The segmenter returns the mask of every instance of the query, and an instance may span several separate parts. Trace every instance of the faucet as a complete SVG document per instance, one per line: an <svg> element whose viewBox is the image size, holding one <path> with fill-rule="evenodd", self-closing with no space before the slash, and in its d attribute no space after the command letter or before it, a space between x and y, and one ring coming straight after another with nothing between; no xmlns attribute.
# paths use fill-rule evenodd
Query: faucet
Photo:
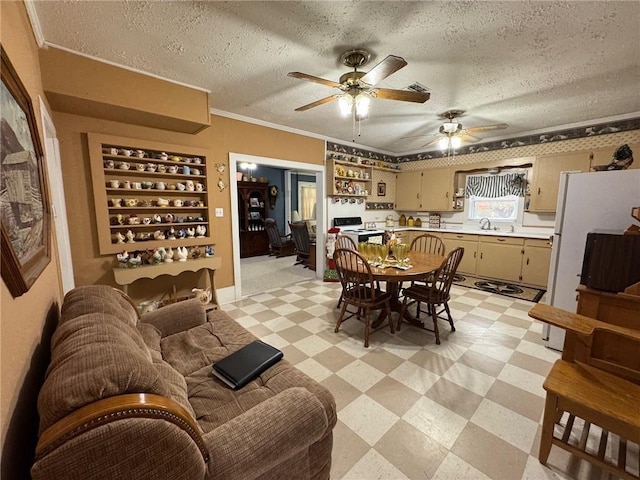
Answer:
<svg viewBox="0 0 640 480"><path fill-rule="evenodd" d="M490 230L491 228L491 224L490 220L486 217L484 217L480 219L480 226L481 230Z"/></svg>

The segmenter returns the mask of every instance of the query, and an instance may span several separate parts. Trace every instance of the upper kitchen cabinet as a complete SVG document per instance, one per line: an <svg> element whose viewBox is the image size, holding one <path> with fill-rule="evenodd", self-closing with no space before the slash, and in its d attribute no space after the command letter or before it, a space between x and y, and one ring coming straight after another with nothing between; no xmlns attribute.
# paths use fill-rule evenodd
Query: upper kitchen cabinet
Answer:
<svg viewBox="0 0 640 480"><path fill-rule="evenodd" d="M421 195L422 199L421 211L447 211L452 210L452 200L453 180L452 173L450 168L439 168L437 169L428 169L423 171Z"/></svg>
<svg viewBox="0 0 640 480"><path fill-rule="evenodd" d="M555 212L556 209L559 186L560 173L566 171L571 171L588 172L590 168L592 153L588 152L568 153L541 156L537 157L533 171L533 181L530 190L530 199L529 212Z"/></svg>
<svg viewBox="0 0 640 480"><path fill-rule="evenodd" d="M427 169L419 171L409 171L398 173L396 181L396 210L419 211L448 211L452 209L452 200L453 180L452 173L450 168L439 168L435 169Z"/></svg>
<svg viewBox="0 0 640 480"><path fill-rule="evenodd" d="M421 202L421 193L422 171L407 171L398 173L396 177L396 190L395 200L396 210L416 211L420 210Z"/></svg>

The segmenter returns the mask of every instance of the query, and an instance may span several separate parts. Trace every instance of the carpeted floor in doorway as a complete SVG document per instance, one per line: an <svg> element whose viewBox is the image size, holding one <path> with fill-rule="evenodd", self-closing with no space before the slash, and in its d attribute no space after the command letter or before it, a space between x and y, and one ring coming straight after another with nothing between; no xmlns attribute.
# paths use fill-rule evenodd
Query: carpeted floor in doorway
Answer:
<svg viewBox="0 0 640 480"><path fill-rule="evenodd" d="M295 265L296 255L279 258L265 255L265 256L250 257L241 259L241 288L243 296L248 296L263 292L270 289L287 286L295 283L316 278L316 272L300 265Z"/></svg>
<svg viewBox="0 0 640 480"><path fill-rule="evenodd" d="M453 284L472 288L513 298L534 302L538 302L543 296L546 290L509 283L496 280L487 279L466 274L457 273L454 278Z"/></svg>

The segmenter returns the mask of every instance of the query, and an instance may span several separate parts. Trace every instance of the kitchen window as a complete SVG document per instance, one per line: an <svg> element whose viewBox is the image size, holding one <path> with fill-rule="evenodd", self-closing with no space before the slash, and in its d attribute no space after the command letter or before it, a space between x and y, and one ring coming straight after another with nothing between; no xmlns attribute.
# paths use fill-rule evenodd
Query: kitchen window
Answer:
<svg viewBox="0 0 640 480"><path fill-rule="evenodd" d="M477 220L485 218L496 221L513 222L517 220L523 208L523 199L526 187L526 173L516 172L514 173L472 175L468 176L466 185L465 194L468 200L468 220Z"/></svg>

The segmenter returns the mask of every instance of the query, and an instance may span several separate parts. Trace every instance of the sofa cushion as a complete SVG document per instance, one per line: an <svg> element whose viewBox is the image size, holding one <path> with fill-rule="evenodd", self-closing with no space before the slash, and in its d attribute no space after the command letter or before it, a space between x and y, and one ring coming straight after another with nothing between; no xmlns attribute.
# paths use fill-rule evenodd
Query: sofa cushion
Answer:
<svg viewBox="0 0 640 480"><path fill-rule="evenodd" d="M237 392L231 389L213 375L211 371L212 364L257 338L223 312L214 311L209 313L209 323L165 338L161 342L163 358L185 377L189 400L195 412L195 416L204 432L209 432L253 407L287 389L294 387L304 387L318 398L327 412L329 431L335 423L335 404L332 396L326 389L283 359Z"/></svg>
<svg viewBox="0 0 640 480"><path fill-rule="evenodd" d="M152 365L150 353L137 329L116 316L100 313L83 314L76 318L68 318L57 329L52 338L52 357L47 373L47 379L39 393L38 406L41 418L40 429L42 431L68 414L87 404L100 399L120 394L147 392L171 397L171 389Z"/></svg>
<svg viewBox="0 0 640 480"><path fill-rule="evenodd" d="M68 319L77 317L87 313L102 313L112 315L133 326L137 325L138 319L138 313L128 300L117 290L112 287L104 285L88 285L71 290L65 297L61 312L61 316L60 325Z"/></svg>

